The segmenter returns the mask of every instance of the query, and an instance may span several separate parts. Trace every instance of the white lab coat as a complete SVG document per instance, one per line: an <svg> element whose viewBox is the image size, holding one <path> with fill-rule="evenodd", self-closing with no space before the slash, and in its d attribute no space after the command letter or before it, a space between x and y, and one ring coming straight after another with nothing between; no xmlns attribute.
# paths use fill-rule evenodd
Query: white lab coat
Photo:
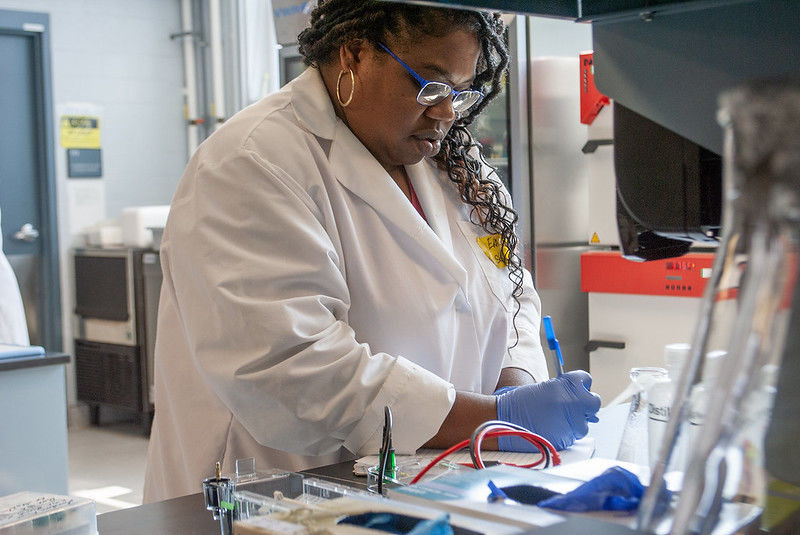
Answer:
<svg viewBox="0 0 800 535"><path fill-rule="evenodd" d="M517 318L520 342L514 347L512 286L505 269L496 268L475 240L486 233L469 221L470 208L461 202L454 184L430 160L406 167L429 223L423 220L379 163L336 116L318 70L311 68L288 86L237 114L201 146L190 162L175 194L160 251L164 275L156 344L156 411L148 458L144 501L153 501L200 491L200 481L212 473L217 459L230 474L237 458L256 457L256 466L298 470L353 458L354 454L378 451L386 404L394 411L393 445L400 452L413 452L436 433L455 400L455 389L491 394L503 367L520 367L542 381L548 375L538 333L540 303L527 271L521 311Z"/></svg>
<svg viewBox="0 0 800 535"><path fill-rule="evenodd" d="M22 345L29 346L29 337L23 304L17 279L9 262L2 249L3 243L2 233L0 233L0 343Z"/></svg>

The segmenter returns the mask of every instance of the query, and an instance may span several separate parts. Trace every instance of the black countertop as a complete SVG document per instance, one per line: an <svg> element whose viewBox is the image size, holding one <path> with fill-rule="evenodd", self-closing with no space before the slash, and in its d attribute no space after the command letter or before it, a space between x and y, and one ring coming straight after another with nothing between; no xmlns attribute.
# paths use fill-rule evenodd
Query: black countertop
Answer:
<svg viewBox="0 0 800 535"><path fill-rule="evenodd" d="M70 355L63 353L46 353L44 356L40 355L0 360L0 372L6 371L46 366L65 364L69 363L71 359Z"/></svg>
<svg viewBox="0 0 800 535"><path fill-rule="evenodd" d="M103 535L127 534L168 535L177 534L218 535L220 531L219 521L214 521L210 512L206 510L202 493L190 495L123 510L98 515L97 520L98 532ZM366 478L353 476L353 460L327 466L303 471L302 474L365 490L367 486ZM197 481L200 489L201 482Z"/></svg>

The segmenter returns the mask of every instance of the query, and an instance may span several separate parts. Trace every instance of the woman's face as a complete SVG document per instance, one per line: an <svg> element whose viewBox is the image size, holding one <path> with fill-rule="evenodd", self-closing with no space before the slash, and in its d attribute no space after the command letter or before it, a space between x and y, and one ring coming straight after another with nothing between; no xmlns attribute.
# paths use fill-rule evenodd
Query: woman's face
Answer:
<svg viewBox="0 0 800 535"><path fill-rule="evenodd" d="M383 51L365 42L352 65L355 79L355 90L351 104L342 110L351 130L390 173L404 165L416 163L439 152L442 138L446 135L456 118L452 108L452 95L436 105L426 107L415 100L421 86L399 62ZM443 82L458 91L470 88L474 79L480 48L476 34L463 30L456 30L443 37L427 37L414 41L391 38L383 44L425 80ZM350 88L349 75L342 76L341 95L343 100L348 97Z"/></svg>

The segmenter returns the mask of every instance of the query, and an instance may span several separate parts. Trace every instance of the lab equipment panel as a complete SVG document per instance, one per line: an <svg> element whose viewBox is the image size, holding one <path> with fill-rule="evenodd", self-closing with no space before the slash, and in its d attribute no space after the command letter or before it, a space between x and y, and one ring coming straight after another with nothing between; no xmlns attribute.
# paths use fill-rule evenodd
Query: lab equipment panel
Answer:
<svg viewBox="0 0 800 535"><path fill-rule="evenodd" d="M581 289L585 292L591 292L691 297L702 297L707 281L711 275L711 269L714 257L713 253L692 253L676 258L646 262L635 262L623 258L619 252L592 251L581 254Z"/></svg>
<svg viewBox="0 0 800 535"><path fill-rule="evenodd" d="M127 280L128 260L126 256L102 256L76 255L75 260L76 284L76 314L84 318L93 318L120 321L126 321L129 317L129 298L127 290L130 285L118 283Z"/></svg>
<svg viewBox="0 0 800 535"><path fill-rule="evenodd" d="M702 295L711 272L714 253L691 253L679 258L646 262L636 262L624 259L618 251L590 251L581 255L581 289L588 294L589 310L589 370L594 379L592 389L608 403L629 384L629 372L631 368L645 366L664 367L664 346L671 343L689 343L699 314Z"/></svg>
<svg viewBox="0 0 800 535"><path fill-rule="evenodd" d="M141 355L138 347L93 342L82 340L75 340L77 390L79 399L90 404L105 405L136 411L142 411L143 392L140 374L141 364Z"/></svg>

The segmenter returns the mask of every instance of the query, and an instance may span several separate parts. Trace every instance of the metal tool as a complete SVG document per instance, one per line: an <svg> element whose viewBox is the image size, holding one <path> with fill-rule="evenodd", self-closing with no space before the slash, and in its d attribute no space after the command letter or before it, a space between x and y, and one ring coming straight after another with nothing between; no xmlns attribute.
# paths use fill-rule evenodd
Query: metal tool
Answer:
<svg viewBox="0 0 800 535"><path fill-rule="evenodd" d="M233 531L233 516L234 506L232 498L232 492L233 488L231 478L221 477L221 467L220 462L216 462L215 469L215 476L204 479L202 484L204 499L206 508L211 511L215 520L219 520L221 533L223 535L232 535Z"/></svg>

